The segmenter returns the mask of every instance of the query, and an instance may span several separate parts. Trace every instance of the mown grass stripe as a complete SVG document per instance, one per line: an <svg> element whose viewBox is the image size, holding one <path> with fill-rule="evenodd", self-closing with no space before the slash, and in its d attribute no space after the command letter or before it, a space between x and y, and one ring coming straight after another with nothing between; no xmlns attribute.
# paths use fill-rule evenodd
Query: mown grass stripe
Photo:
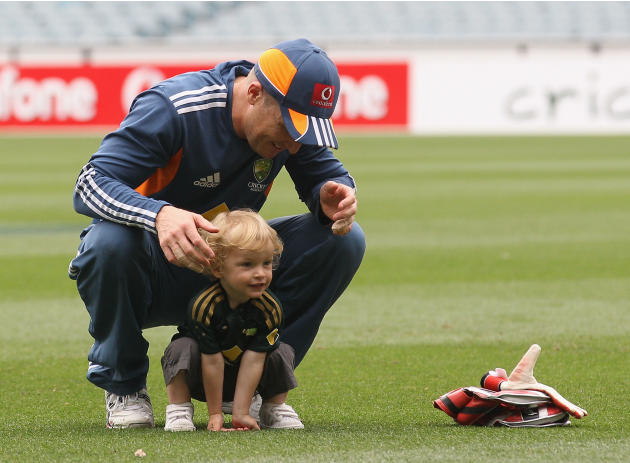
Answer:
<svg viewBox="0 0 630 463"><path fill-rule="evenodd" d="M161 327L144 330L151 367L147 381L157 423L156 429L113 432L104 428L103 391L86 382L89 316L65 270L78 245L78 233L90 220L75 214L70 201L77 172L99 145L100 138L0 137L0 153L20 153L0 159L0 215L0 382L0 461L132 461L136 450L143 447L150 461L330 462L473 461L508 459L512 462L558 462L625 461L630 451L630 415L618 392L628 389L627 361L630 351L630 222L627 208L630 198L629 137L360 137L343 137L337 154L359 182L359 220L367 236L368 248L363 265L347 291L326 316L314 345L296 372L300 386L289 394L289 401L307 425L303 432L207 433L205 404L195 403L197 432L176 434L163 432L166 395L159 360L176 328ZM590 416L564 429L532 430L479 429L452 425L452 420L432 407L431 401L455 387L476 385L484 372L495 367L511 368L533 341L544 347L535 372L538 380L556 387L564 396L590 411ZM262 213L265 218L305 212L285 172L276 181Z"/></svg>

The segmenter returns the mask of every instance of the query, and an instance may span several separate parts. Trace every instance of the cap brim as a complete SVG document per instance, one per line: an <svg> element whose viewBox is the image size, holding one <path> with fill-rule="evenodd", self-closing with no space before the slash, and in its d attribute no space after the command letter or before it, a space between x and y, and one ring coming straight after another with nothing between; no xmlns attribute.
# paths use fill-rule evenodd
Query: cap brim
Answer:
<svg viewBox="0 0 630 463"><path fill-rule="evenodd" d="M292 110L280 105L281 110L287 130L292 138L301 144L323 146L336 149L338 148L338 143L334 128L331 120L314 116L309 116Z"/></svg>

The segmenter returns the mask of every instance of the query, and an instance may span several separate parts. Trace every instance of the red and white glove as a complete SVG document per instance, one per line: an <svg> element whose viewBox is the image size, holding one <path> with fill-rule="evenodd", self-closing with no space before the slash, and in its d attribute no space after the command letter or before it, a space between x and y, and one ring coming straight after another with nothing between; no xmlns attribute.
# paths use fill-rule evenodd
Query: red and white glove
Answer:
<svg viewBox="0 0 630 463"><path fill-rule="evenodd" d="M533 375L533 371L541 349L539 345L533 344L522 358L508 377L506 371L501 368L497 368L488 372L482 379L482 387L496 391L507 390L534 390L546 393L556 405L570 414L574 417L580 419L587 415L587 411L572 403L559 394L554 388L538 382Z"/></svg>

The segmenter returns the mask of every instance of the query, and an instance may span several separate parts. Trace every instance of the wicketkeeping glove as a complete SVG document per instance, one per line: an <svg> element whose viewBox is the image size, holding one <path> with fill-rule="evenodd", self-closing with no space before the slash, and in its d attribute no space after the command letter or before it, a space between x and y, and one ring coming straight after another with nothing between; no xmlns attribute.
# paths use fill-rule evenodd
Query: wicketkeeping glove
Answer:
<svg viewBox="0 0 630 463"><path fill-rule="evenodd" d="M481 387L495 391L508 390L534 390L546 393L556 405L576 418L580 419L587 415L587 411L572 403L559 394L554 388L538 382L533 375L533 371L541 349L539 345L533 344L519 362L508 377L505 369L499 368L490 371L484 375L481 381Z"/></svg>

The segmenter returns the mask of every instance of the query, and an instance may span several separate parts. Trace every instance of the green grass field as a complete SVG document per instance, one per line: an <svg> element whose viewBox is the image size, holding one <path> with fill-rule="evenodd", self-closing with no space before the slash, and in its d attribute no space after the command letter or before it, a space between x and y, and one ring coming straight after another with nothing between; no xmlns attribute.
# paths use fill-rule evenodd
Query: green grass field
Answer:
<svg viewBox="0 0 630 463"><path fill-rule="evenodd" d="M133 461L136 449L143 448L146 462L248 461L257 462L507 461L520 462L629 461L630 448L630 137L507 137L483 138L343 137L339 155L359 183L359 221L367 235L368 251L354 282L326 317L314 346L296 372L300 386L289 398L305 423L305 431L233 433L167 433L163 431L166 396L158 360L174 329L167 327L148 330L151 366L148 382L156 417L155 430L106 430L103 393L85 380L90 339L87 330L89 318L66 271L78 243L78 233L89 220L73 212L71 198L75 178L101 138L23 137L0 137L0 462L53 461ZM432 400L455 387L477 385L482 373L496 367L511 368L534 341L543 347L535 376L590 412L589 416L567 428L537 429L493 429L455 426L449 417L432 407ZM286 175L277 181L262 214L267 218L304 211ZM205 404L196 403L196 425L202 430L207 422Z"/></svg>

